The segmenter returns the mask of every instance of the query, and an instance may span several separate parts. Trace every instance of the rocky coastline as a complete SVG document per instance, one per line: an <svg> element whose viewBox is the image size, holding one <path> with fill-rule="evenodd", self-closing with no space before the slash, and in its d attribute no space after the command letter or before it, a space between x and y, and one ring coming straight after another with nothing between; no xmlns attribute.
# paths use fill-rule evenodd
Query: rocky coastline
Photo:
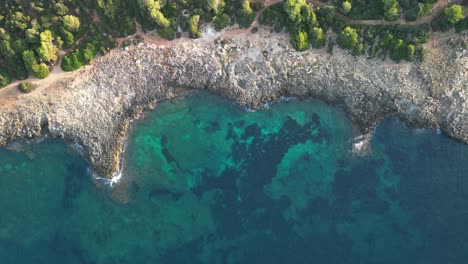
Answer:
<svg viewBox="0 0 468 264"><path fill-rule="evenodd" d="M260 108L266 102L274 101L283 96L304 98L313 97L343 107L353 122L363 134L368 134L386 116L395 114L414 127L439 127L450 136L468 144L468 50L457 43L463 41L468 42L468 34L434 33L426 47L426 60L422 63L398 63L352 56L346 51L335 48L332 56L325 49L297 52L290 46L288 35L272 33L267 29L261 29L256 33L231 34L228 30L220 33L208 32L203 38L195 40L182 39L160 44L143 43L123 49L117 49L93 61L92 65L41 87L32 93L18 96L9 103L0 103L0 146L22 139L39 138L46 134L83 146L83 150L95 174L111 178L118 172L125 138L131 121L145 111L154 108L158 102L180 96L190 91L205 89L251 108Z"/></svg>

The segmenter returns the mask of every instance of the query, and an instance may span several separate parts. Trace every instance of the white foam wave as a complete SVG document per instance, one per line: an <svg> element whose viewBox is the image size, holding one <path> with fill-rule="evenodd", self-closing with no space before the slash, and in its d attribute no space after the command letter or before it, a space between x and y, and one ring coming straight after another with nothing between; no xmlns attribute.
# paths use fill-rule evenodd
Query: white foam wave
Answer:
<svg viewBox="0 0 468 264"><path fill-rule="evenodd" d="M364 156L370 153L371 149L371 143L372 133L368 133L368 134L359 135L352 140L352 153L357 156Z"/></svg>
<svg viewBox="0 0 468 264"><path fill-rule="evenodd" d="M103 177L94 172L93 173L89 167L88 170L88 171L96 181L112 188L114 187L114 185L119 183L123 177L123 174L121 169L120 171L115 174L114 174L112 178Z"/></svg>

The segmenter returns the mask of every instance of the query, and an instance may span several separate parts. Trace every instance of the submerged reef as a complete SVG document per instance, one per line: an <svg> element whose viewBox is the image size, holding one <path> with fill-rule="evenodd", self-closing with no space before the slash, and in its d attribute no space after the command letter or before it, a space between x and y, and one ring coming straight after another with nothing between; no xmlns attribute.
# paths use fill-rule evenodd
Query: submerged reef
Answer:
<svg viewBox="0 0 468 264"><path fill-rule="evenodd" d="M158 102L183 95L192 90L208 90L252 109L261 108L267 102L274 101L284 96L303 98L313 97L342 107L362 134L368 134L386 116L394 114L416 127L439 127L450 136L468 143L468 51L462 47L452 47L468 39L468 35L434 34L426 45L427 59L422 63L400 63L355 57L340 49L334 49L332 55L323 49L298 52L291 47L288 36L260 29L256 34L231 34L227 32L207 34L204 38L195 40L179 39L169 43L143 43L123 49L117 49L95 60L92 65L58 80L48 82L29 94L17 96L12 102L0 105L0 146L19 139L40 137L46 134L82 145L84 153L96 174L110 178L117 173L120 167L120 158L130 121L137 117L144 111L155 107ZM451 38L452 46L446 43Z"/></svg>

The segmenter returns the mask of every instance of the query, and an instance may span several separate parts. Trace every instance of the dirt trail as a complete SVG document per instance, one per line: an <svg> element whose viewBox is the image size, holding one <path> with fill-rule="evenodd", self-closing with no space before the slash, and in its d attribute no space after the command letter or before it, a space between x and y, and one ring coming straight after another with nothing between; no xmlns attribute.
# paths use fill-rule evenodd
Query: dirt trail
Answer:
<svg viewBox="0 0 468 264"><path fill-rule="evenodd" d="M354 20L340 13L336 13L336 16L352 25L368 25L372 26L383 25L410 25L414 26L429 23L442 12L443 12L444 8L453 4L460 4L467 0L440 0L435 4L434 4L429 15L423 17L415 21L407 21L401 18L394 21L387 21L383 19L375 20ZM326 4L317 0L307 0L315 6L319 7L323 7L330 6Z"/></svg>
<svg viewBox="0 0 468 264"><path fill-rule="evenodd" d="M394 21L387 21L382 19L378 20L353 20L340 13L336 13L336 16L344 20L352 25L368 25L372 26L383 25L418 25L425 24L430 22L443 11L445 7L454 4L461 4L467 0L440 0L435 4L434 4L430 14L415 21L407 21L401 18ZM283 0L262 0L264 7L258 11L254 20L249 28L239 28L227 30L222 37L231 38L237 35L244 34L251 34L252 29L259 26L259 18L265 9L275 4L283 2ZM71 74L70 72L65 72L60 69L60 63L64 53L68 52L74 48L72 48L65 50L59 54L59 59L48 77L43 80L31 77L23 81L31 81L38 85L42 85L47 83L51 83ZM126 40L130 40L134 38L138 35L142 37L144 43L150 43L163 46L170 45L171 42L158 36L149 35L144 33L140 25L137 23L137 28L136 33L122 38L117 38L117 43L119 47ZM21 94L16 88L16 87L22 80L17 80L0 90L0 104L5 105ZM316 7L325 8L323 7L331 6L318 0L307 0ZM99 21L99 17L95 11L93 14L93 21ZM77 43L81 41L87 34L86 32L81 38L77 40Z"/></svg>
<svg viewBox="0 0 468 264"><path fill-rule="evenodd" d="M373 20L354 20L340 13L336 13L336 16L352 25L368 25L372 26L383 25L414 25L412 26L419 25L429 23L443 11L447 7L454 4L461 4L468 0L438 0L433 6L429 14L417 20L413 21L408 21L401 18L394 21L388 21L383 19ZM264 3L264 7L258 12L254 21L249 29L251 29L256 26L258 26L258 19L261 14L264 10L270 6L285 1L281 0L265 0ZM318 7L323 8L328 6L333 7L332 5L329 5L318 0L308 0L314 7Z"/></svg>
<svg viewBox="0 0 468 264"><path fill-rule="evenodd" d="M248 28L238 28L227 30L223 36L223 37L228 39L232 39L234 36L242 34L252 34L252 29L259 26L259 22L258 21L260 16L264 11L264 10L273 5L276 4L283 2L283 0L265 0L263 1L257 1L259 2L263 2L264 6L263 8L258 11L253 22L252 23Z"/></svg>
<svg viewBox="0 0 468 264"><path fill-rule="evenodd" d="M0 105L4 106L11 105L15 105L16 99L24 94L19 91L17 87L21 82L26 81L30 81L37 86L37 89L31 93L41 93L42 89L46 88L52 84L64 79L67 77L73 77L75 72L65 72L61 70L57 65L47 78L43 79L39 79L34 77L31 77L26 80L17 80L13 82L4 88L0 89Z"/></svg>

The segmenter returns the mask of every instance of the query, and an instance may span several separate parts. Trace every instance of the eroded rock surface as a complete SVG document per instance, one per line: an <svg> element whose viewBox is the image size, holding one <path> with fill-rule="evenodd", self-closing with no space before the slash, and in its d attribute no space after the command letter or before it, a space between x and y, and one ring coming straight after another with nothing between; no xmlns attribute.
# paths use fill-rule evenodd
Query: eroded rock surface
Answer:
<svg viewBox="0 0 468 264"><path fill-rule="evenodd" d="M436 35L427 46L427 60L421 65L414 63L396 63L388 61L370 60L363 57L356 58L335 47L333 56L322 50L311 50L299 53L293 50L287 36L261 30L255 34L231 36L221 33L197 40L180 39L163 46L143 43L125 50L118 49L94 61L92 66L77 72L72 76L41 88L31 94L19 96L13 104L0 106L0 145L19 139L40 137L46 133L82 145L94 171L100 175L110 177L119 169L119 157L130 120L145 110L154 107L158 101L169 99L194 89L206 89L252 108L260 108L265 102L275 100L282 96L313 97L342 106L363 133L368 133L385 115L396 114L414 126L441 127L448 135L468 143L468 51L457 45L458 41L468 41L466 34L455 36L455 48L447 45L448 35Z"/></svg>

